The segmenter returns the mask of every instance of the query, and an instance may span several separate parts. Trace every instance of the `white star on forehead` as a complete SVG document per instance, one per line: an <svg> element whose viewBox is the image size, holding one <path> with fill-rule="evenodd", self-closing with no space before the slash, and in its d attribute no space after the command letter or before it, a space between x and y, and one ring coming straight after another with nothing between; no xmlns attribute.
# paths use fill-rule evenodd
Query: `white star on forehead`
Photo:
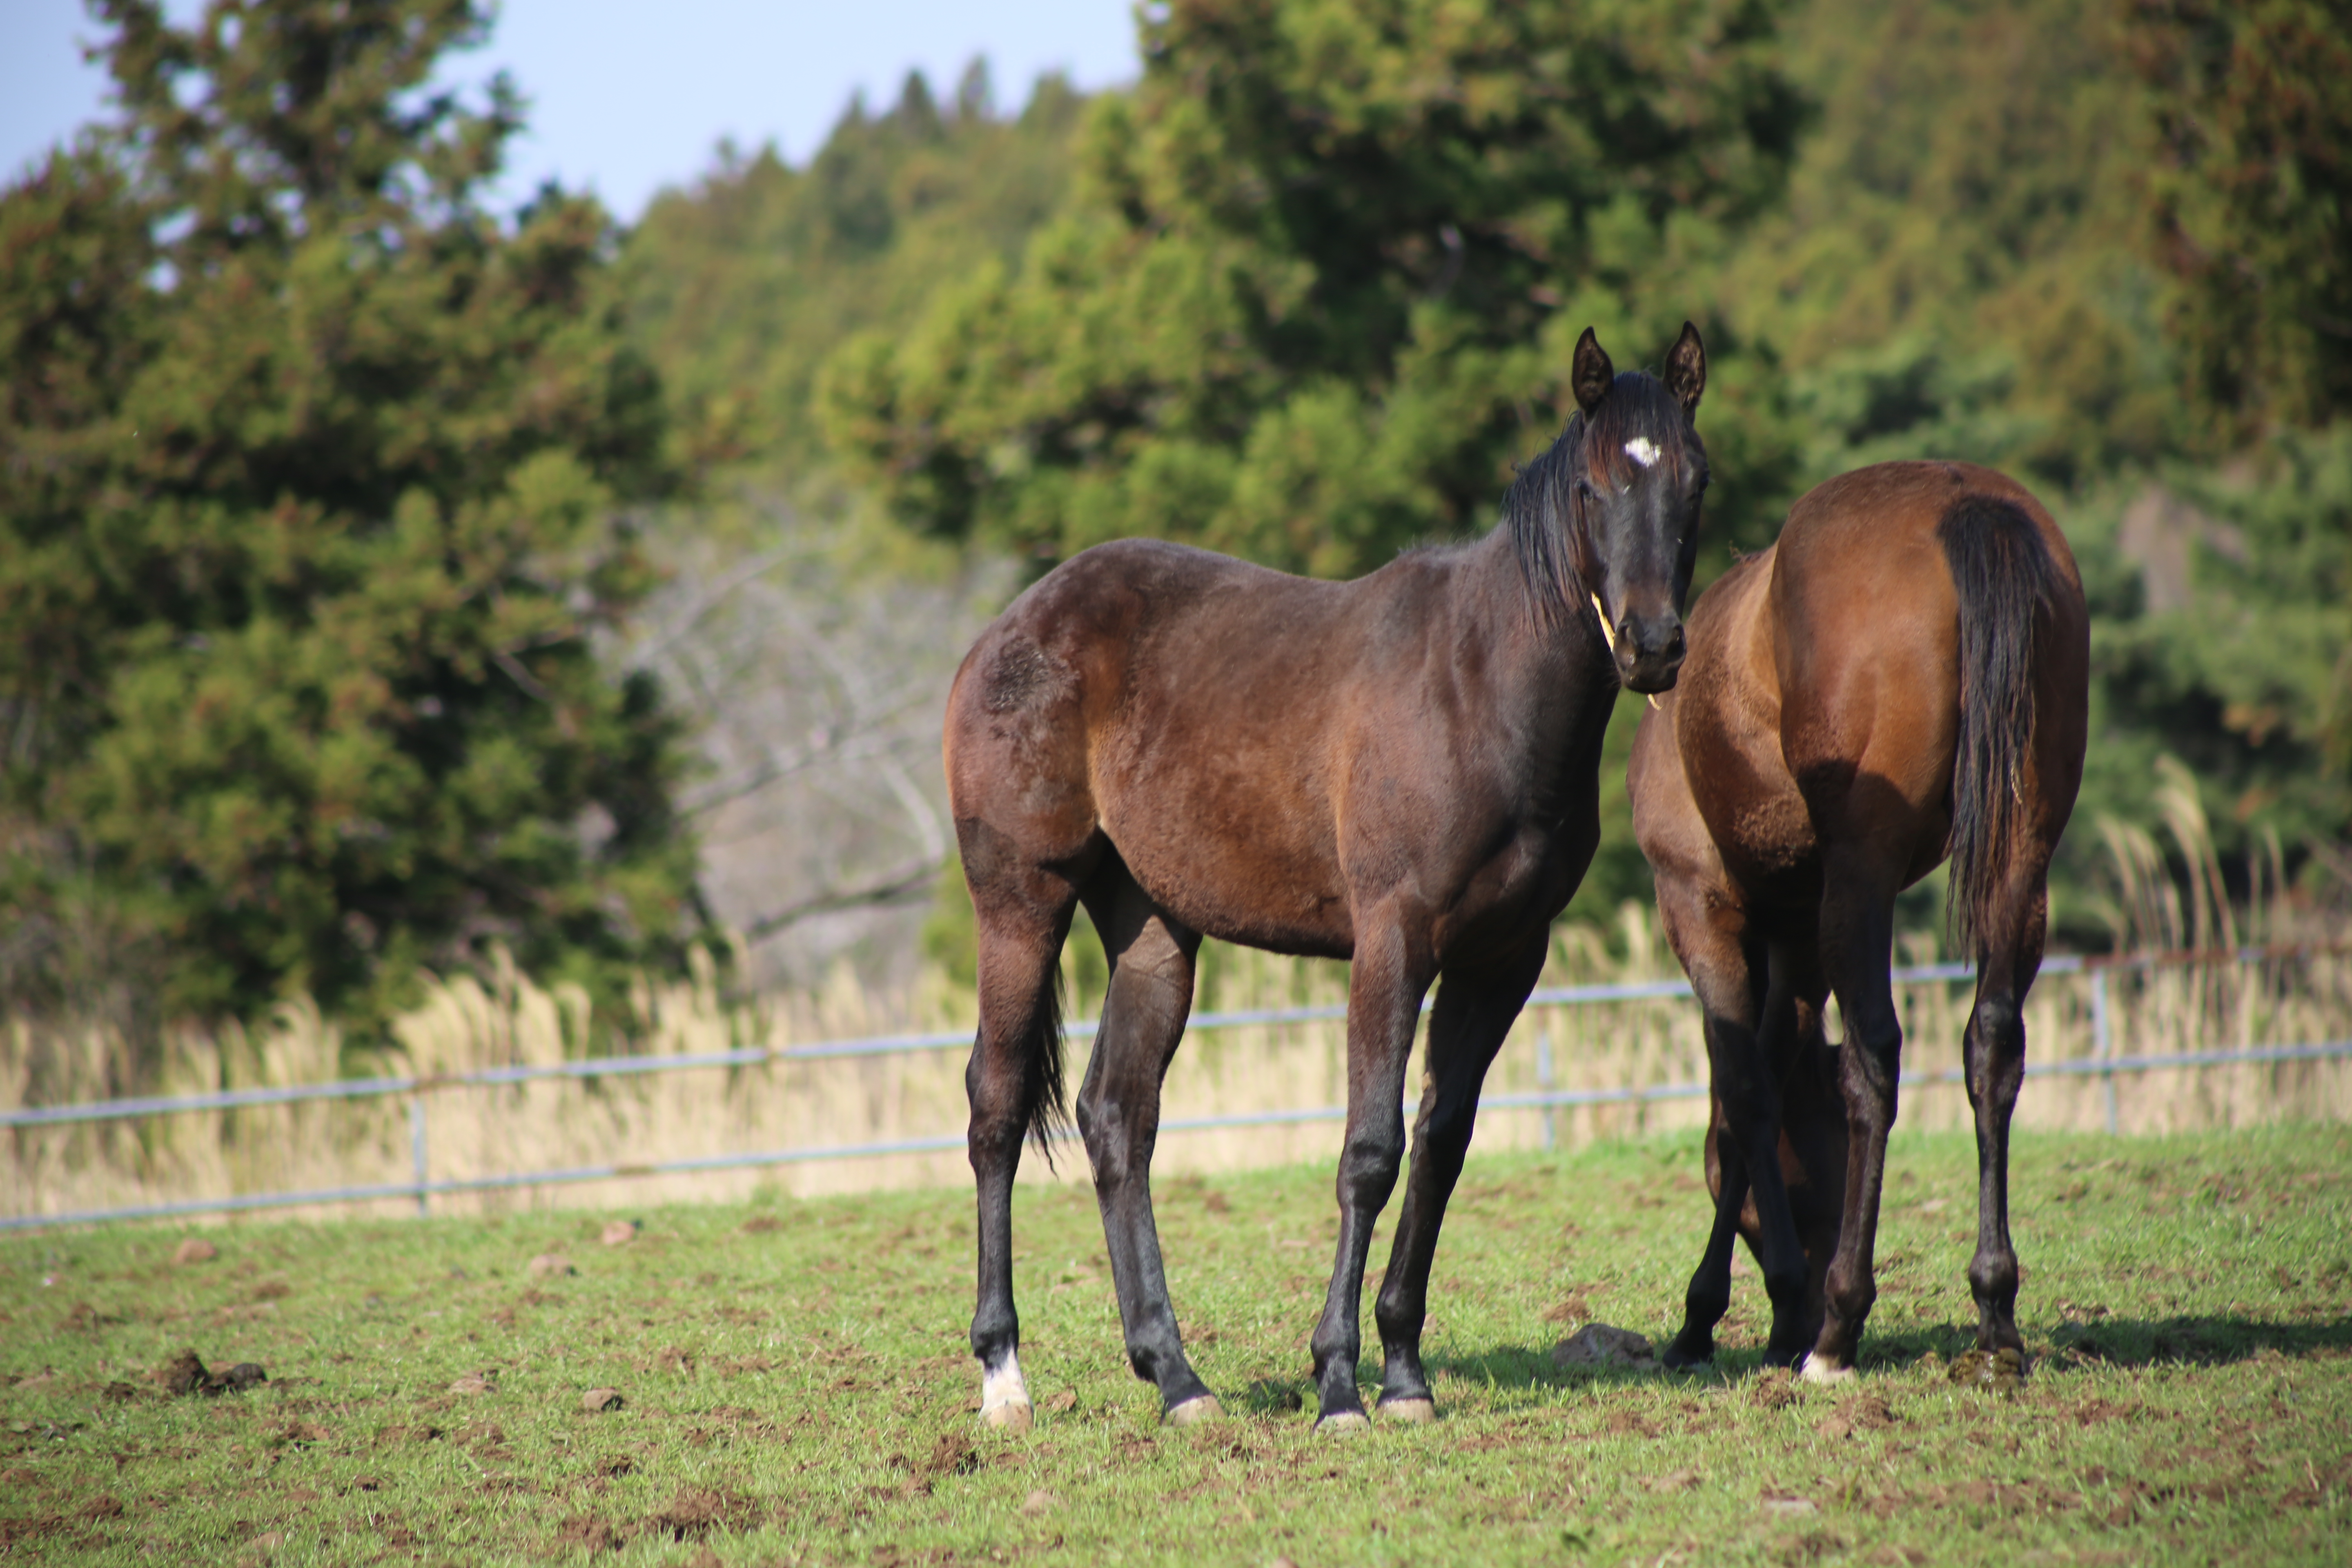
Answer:
<svg viewBox="0 0 2352 1568"><path fill-rule="evenodd" d="M1660 449L1645 437L1637 437L1624 445L1623 451L1644 469L1655 464L1660 456Z"/></svg>

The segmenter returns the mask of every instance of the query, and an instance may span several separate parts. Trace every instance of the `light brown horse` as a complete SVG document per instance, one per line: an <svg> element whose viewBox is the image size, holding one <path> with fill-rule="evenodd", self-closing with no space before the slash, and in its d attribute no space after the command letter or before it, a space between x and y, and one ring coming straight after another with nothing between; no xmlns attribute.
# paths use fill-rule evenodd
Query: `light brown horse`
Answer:
<svg viewBox="0 0 2352 1568"><path fill-rule="evenodd" d="M1017 1358L1009 1200L1024 1132L1044 1140L1061 1097L1056 958L1081 900L1103 937L1112 973L1076 1114L1094 1174L1130 1365L1159 1390L1164 1419L1181 1423L1216 1413L1217 1404L1185 1357L1163 1273L1148 1184L1163 1075L1183 1033L1202 935L1282 952L1350 960L1348 1121L1339 1177L1339 1236L1327 1300L1310 1344L1323 1426L1366 1420L1356 1382L1361 1282L1375 1218L1393 1190L1405 1144L1401 1097L1423 996L1437 982L1407 1195L1375 1311L1386 1358L1380 1411L1407 1420L1434 1414L1418 1349L1438 1227L1466 1151L1483 1076L1545 962L1549 924L1580 882L1598 842L1598 762L1618 687L1663 691L1675 680L1706 465L1692 420L1705 384L1704 351L1687 324L1659 380L1615 372L1588 329L1570 365L1579 414L1510 489L1502 525L1475 543L1416 550L1353 583L1307 581L1174 544L1133 540L1087 550L1043 578L983 634L960 669L948 704L944 757L962 861L977 919L980 1025L967 1075L979 1218L978 1300L971 1335L991 1425L1027 1426L1032 1407Z"/></svg>
<svg viewBox="0 0 2352 1568"><path fill-rule="evenodd" d="M1979 974L1963 1050L1979 1151L1979 1214L1969 1280L1983 1348L2021 1348L2013 1313L2020 1271L2007 1226L2008 1131L2024 1064L2023 1001L2040 963L2046 929L2046 868L2080 787L2087 723L2088 614L2073 557L2055 522L2029 492L2004 475L1964 463L1904 461L1868 468L1826 482L1798 500L1773 550L1745 560L1703 594L1689 620L1690 654L1675 690L1643 717L1628 773L1637 837L1655 872L1664 924L1703 1005L1716 1102L1717 1221L1667 1359L1685 1365L1712 1356L1712 1330L1728 1305L1731 1237L1753 1189L1752 1238L1774 1310L1767 1357L1820 1380L1849 1374L1874 1294L1873 1255L1887 1134L1895 1114L1901 1036L1889 980L1895 895L1951 856L1950 917ZM1845 1024L1837 1067L1845 1138L1822 1126L1821 1007L1834 992ZM1790 1201L1790 1168L1812 1189L1843 1190L1833 1230L1815 1220L1809 1263Z"/></svg>

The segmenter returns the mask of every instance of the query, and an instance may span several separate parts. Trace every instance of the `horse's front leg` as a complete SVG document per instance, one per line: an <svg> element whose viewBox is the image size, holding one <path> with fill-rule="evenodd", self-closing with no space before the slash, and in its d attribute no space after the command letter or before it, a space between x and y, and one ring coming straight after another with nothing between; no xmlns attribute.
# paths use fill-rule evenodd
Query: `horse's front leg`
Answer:
<svg viewBox="0 0 2352 1568"><path fill-rule="evenodd" d="M1408 1421L1433 1420L1435 1409L1420 1356L1429 1278L1447 1203L1460 1174L1471 1139L1482 1081L1542 968L1549 933L1547 928L1502 971L1469 977L1451 973L1442 981L1430 1023L1424 1091L1414 1131L1411 1168L1390 1262L1374 1309L1384 1351L1384 1378L1377 1409L1381 1415Z"/></svg>
<svg viewBox="0 0 2352 1568"><path fill-rule="evenodd" d="M1665 1366L1685 1370L1710 1363L1715 1354L1714 1329L1728 1310L1731 1292L1731 1271L1740 1215L1749 1194L1747 1170L1738 1142L1731 1133L1719 1101L1711 1097L1706 1149L1714 1163L1716 1205L1713 1222L1702 1258L1686 1288L1683 1326L1660 1356Z"/></svg>
<svg viewBox="0 0 2352 1568"><path fill-rule="evenodd" d="M1393 1190L1406 1145L1402 1095L1409 1053L1431 971L1425 953L1415 952L1404 929L1392 918L1361 926L1351 967L1348 1021L1349 1080L1347 1130L1337 1183L1340 1226L1335 1262L1324 1311L1310 1342L1319 1404L1318 1428L1329 1430L1363 1426L1367 1419L1355 1380L1361 1342L1360 1318L1362 1279L1376 1217Z"/></svg>
<svg viewBox="0 0 2352 1568"><path fill-rule="evenodd" d="M1715 1219L1705 1252L1685 1292L1685 1324L1669 1352L1683 1365L1712 1358L1714 1328L1728 1307L1733 1242L1744 1197L1752 1194L1758 1219L1759 1262L1774 1313L1766 1360L1778 1366L1794 1363L1805 1348L1807 1268L1780 1158L1782 1107L1767 1032L1773 1016L1768 948L1745 910L1713 889L1660 879L1661 916L1703 1009L1712 1099L1721 1121L1716 1138L1721 1173Z"/></svg>

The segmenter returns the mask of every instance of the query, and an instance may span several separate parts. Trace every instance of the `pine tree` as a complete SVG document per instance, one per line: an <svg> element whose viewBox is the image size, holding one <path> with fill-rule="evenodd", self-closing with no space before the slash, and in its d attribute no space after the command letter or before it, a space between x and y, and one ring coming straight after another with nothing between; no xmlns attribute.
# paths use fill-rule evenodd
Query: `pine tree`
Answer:
<svg viewBox="0 0 2352 1568"><path fill-rule="evenodd" d="M0 907L17 1005L74 1005L76 977L117 981L129 963L163 1016L247 1011L305 991L347 1016L380 1016L425 964L465 964L499 942L538 973L611 983L620 965L677 957L693 857L668 804L682 753L652 684L606 668L598 647L652 581L616 512L665 485L658 384L625 340L606 274L614 235L595 204L549 189L509 224L481 205L520 107L503 78L478 108L426 85L440 58L485 36L488 7L465 0L215 0L185 28L148 0L103 0L104 53L121 110L0 197Z"/></svg>

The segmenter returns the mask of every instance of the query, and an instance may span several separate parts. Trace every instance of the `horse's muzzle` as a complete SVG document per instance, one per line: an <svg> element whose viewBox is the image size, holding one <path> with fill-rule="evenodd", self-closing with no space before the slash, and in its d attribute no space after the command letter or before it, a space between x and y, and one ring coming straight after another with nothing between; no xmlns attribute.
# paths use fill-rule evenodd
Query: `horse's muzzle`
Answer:
<svg viewBox="0 0 2352 1568"><path fill-rule="evenodd" d="M1612 652L1624 687L1637 693L1653 694L1673 689L1687 648L1685 630L1680 616L1669 613L1653 616L1629 616L1620 628Z"/></svg>

